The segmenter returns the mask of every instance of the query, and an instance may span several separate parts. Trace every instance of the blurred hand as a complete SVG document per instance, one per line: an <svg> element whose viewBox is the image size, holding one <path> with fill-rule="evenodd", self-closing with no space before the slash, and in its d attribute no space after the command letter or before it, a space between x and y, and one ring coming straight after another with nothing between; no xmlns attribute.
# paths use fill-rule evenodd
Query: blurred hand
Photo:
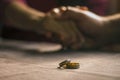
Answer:
<svg viewBox="0 0 120 80"><path fill-rule="evenodd" d="M73 20L61 20L56 18L59 17L61 13L60 12L58 8L53 9L51 12L48 13L48 14L44 19L42 22L43 29L46 31L52 33L50 34L52 38L57 40L58 41L64 45L62 46L64 46L74 49L81 48L82 45L84 41L84 38L81 33L76 26L76 25Z"/></svg>
<svg viewBox="0 0 120 80"><path fill-rule="evenodd" d="M85 45L87 47L94 47L103 45L103 44L107 42L103 42L106 40L104 40L107 34L105 33L108 31L109 31L104 25L104 18L93 13L87 10L87 8L83 7L62 7L58 9L62 10L61 11L61 15L62 19L73 20L76 24L79 29L79 31L83 34L86 39L84 40L86 40ZM101 43L102 41L102 45Z"/></svg>
<svg viewBox="0 0 120 80"><path fill-rule="evenodd" d="M62 17L67 19L71 19L75 21L77 24L77 25L81 31L82 31L86 34L94 37L95 35L95 37L99 35L99 33L103 28L103 18L87 10L80 9L83 7L67 7L67 9L64 13L63 11Z"/></svg>

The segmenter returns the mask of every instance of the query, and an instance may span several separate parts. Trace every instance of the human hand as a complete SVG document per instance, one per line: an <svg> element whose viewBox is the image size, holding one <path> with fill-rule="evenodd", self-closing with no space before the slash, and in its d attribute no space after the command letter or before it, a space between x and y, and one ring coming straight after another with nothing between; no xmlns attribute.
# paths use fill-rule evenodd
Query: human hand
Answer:
<svg viewBox="0 0 120 80"><path fill-rule="evenodd" d="M61 43L65 46L70 47L68 48L73 48L77 49L75 48L80 48L84 41L84 39L82 35L78 29L77 28L75 23L73 22L75 21L69 20L60 20L55 17L58 17L60 13L58 12L53 11L56 10L60 10L57 8L54 9L49 13L48 14L44 19L42 22L42 27L43 27L45 31L47 31L51 33L51 37L54 39L56 39L56 38L52 36L53 35L57 37L57 42L58 41L60 41L60 43Z"/></svg>
<svg viewBox="0 0 120 80"><path fill-rule="evenodd" d="M105 44L107 40L105 39L108 39L104 37L107 37L109 31L110 31L109 29L105 27L105 22L103 17L97 15L92 12L88 11L87 8L79 7L65 7L63 8L64 7L60 8L61 12L62 19L67 19L71 20L72 19L77 24L77 28L78 27L80 32L82 32L82 33L86 39L84 39L88 42L85 42L85 46L86 45L90 47L93 46L91 47L95 46L94 47L103 45L104 44ZM102 41L102 44L101 43Z"/></svg>
<svg viewBox="0 0 120 80"><path fill-rule="evenodd" d="M83 7L67 7L67 10L63 12L62 17L65 19L71 19L75 21L80 30L84 32L86 34L92 36L92 37L97 36L99 35L99 31L102 31L99 29L103 29L104 22L102 17L97 15L92 12L85 9L86 10L80 9Z"/></svg>

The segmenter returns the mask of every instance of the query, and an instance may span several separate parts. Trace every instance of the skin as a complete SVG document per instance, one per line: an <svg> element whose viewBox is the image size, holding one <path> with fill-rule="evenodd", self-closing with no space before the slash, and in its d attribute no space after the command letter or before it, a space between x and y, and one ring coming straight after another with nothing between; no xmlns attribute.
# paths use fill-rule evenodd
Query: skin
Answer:
<svg viewBox="0 0 120 80"><path fill-rule="evenodd" d="M80 46L76 48L79 48L80 47L83 41L84 41L83 37L79 31L78 30L75 23L73 22L75 21L69 20L63 20L65 21L57 20L55 19L55 15L51 14L55 11L51 11L47 13L42 12L32 8L29 6L23 3L19 2L19 0L14 0L6 7L5 14L6 20L10 22L10 24L17 28L27 30L33 31L39 34L43 34L48 37L53 38L57 40L57 42L59 42L64 46L69 47L67 46L71 47L76 46L76 45L74 44L78 44L77 46L78 46Z"/></svg>
<svg viewBox="0 0 120 80"><path fill-rule="evenodd" d="M80 33L81 31L85 38L86 38L84 43L85 43L83 47L88 48L99 48L104 46L108 46L112 44L119 44L120 42L120 37L119 39L120 35L120 14L117 14L109 16L100 16L90 11L86 8L80 7L67 7L66 11L65 9L61 10L61 13L62 19L70 19L75 20L73 21L77 24L77 28L78 26ZM62 9L61 7L60 9Z"/></svg>
<svg viewBox="0 0 120 80"><path fill-rule="evenodd" d="M19 0L13 0L6 8L5 14L6 16L6 20L8 20L11 24L17 28L34 31L35 32L39 34L44 34L49 37L53 38L53 34L57 36L55 39L59 42L63 44L64 46L69 47L74 49L78 49L82 47L88 48L95 47L99 47L113 43L119 43L120 39L119 40L120 34L119 28L120 24L120 14L112 15L113 16L102 17L91 12L86 9L88 8L78 7L67 7L67 9L63 8L57 8L58 12L57 12L54 10L48 13L44 13L40 11L34 9L25 4L19 2ZM56 17L61 17L65 19L60 20L56 19ZM116 25L115 26L115 27L112 26ZM53 14L54 13L56 14Z"/></svg>

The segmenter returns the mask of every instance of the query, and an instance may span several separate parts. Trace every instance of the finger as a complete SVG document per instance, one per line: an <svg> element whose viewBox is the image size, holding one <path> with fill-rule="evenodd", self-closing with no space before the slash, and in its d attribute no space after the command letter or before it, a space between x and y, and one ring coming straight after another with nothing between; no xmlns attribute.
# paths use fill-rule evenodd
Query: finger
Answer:
<svg viewBox="0 0 120 80"><path fill-rule="evenodd" d="M80 20L78 19L82 17L82 12L81 14L79 9L73 10L75 9L68 8L68 10L67 10L63 13L61 14L61 18L64 19L71 19L77 21L75 20Z"/></svg>
<svg viewBox="0 0 120 80"><path fill-rule="evenodd" d="M68 8L64 6L63 6L59 8L60 10L60 12L64 12L68 10Z"/></svg>
<svg viewBox="0 0 120 80"><path fill-rule="evenodd" d="M62 32L64 33L61 37L61 39L63 43L63 45L67 45L66 46L70 44L72 35L71 33L73 32L69 30L71 28L67 26L70 26L68 22L69 21L59 21L59 23L64 30L66 32Z"/></svg>
<svg viewBox="0 0 120 80"><path fill-rule="evenodd" d="M57 8L52 9L49 13L49 15L50 15L55 18L58 18L60 15L60 10Z"/></svg>
<svg viewBox="0 0 120 80"><path fill-rule="evenodd" d="M76 6L76 8L83 10L88 10L88 7L84 6Z"/></svg>
<svg viewBox="0 0 120 80"><path fill-rule="evenodd" d="M67 7L63 6L60 7L56 8L55 8L50 11L50 12L57 13L63 12L67 10Z"/></svg>
<svg viewBox="0 0 120 80"><path fill-rule="evenodd" d="M71 36L72 34L73 38L74 39L72 45L71 43L71 48L75 49L76 47L76 49L82 47L82 46L84 42L84 38L81 32L80 32L75 24L70 24L74 26L70 26L70 28L72 32ZM71 23L72 23L72 22L71 21Z"/></svg>
<svg viewBox="0 0 120 80"><path fill-rule="evenodd" d="M77 49L81 48L84 43L84 41L85 41L83 36L81 32L75 27L72 26L71 29L73 30L74 34L74 35L76 38L76 39L71 46L72 49Z"/></svg>
<svg viewBox="0 0 120 80"><path fill-rule="evenodd" d="M63 6L62 7L56 8L55 8L51 11L51 15L56 19L62 19L61 15L67 10L67 7Z"/></svg>
<svg viewBox="0 0 120 80"><path fill-rule="evenodd" d="M68 34L67 36L69 37L67 41L66 40L66 45L70 47L70 46L73 47L71 46L75 46L79 48L81 48L79 47L83 44L84 40L83 36L81 34L78 29L77 29L75 24L71 21L66 21L68 22L64 23L64 28Z"/></svg>
<svg viewBox="0 0 120 80"><path fill-rule="evenodd" d="M88 11L89 10L88 7L84 6L82 6L81 9L84 10Z"/></svg>
<svg viewBox="0 0 120 80"><path fill-rule="evenodd" d="M65 30L63 25L60 24L63 24L58 21L54 20L54 17L53 19L50 15L50 17L46 17L45 21L43 21L43 26L45 30L51 32L55 34L57 34L58 37L60 37L61 41L66 42L64 41L68 40L68 36L69 37L66 31Z"/></svg>

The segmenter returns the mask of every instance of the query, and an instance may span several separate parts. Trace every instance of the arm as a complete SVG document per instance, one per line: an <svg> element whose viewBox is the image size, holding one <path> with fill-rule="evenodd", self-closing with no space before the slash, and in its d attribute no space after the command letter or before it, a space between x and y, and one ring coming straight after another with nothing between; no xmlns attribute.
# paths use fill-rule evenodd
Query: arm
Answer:
<svg viewBox="0 0 120 80"><path fill-rule="evenodd" d="M18 28L29 30L36 30L40 25L40 23L42 19L45 15L44 13L36 10L30 7L26 4L22 2L19 0L11 0L7 6L5 10L5 14L6 20L7 20L14 26Z"/></svg>
<svg viewBox="0 0 120 80"><path fill-rule="evenodd" d="M12 0L6 8L6 13L5 11L6 16L5 14L7 20L11 22L12 25L18 28L21 28L22 29L36 31L34 32L40 33L45 32L42 30L45 30L46 33L47 31L53 33L59 37L57 37L58 39L56 39L66 46L70 45L74 45L75 43L75 41L76 43L78 39L77 35L78 36L82 37L80 36L82 35L78 34L80 32L76 32L78 31L72 29L72 27L75 29L74 25L75 24L70 21L61 21L55 20L52 14L50 13L51 14L46 14L42 12L36 10L30 7L24 3L19 0ZM74 39L72 40L68 41L70 40L68 39ZM59 38L61 40L58 40ZM62 39L61 37L62 35ZM81 39L80 40L81 42Z"/></svg>
<svg viewBox="0 0 120 80"><path fill-rule="evenodd" d="M120 14L113 15L104 17L97 15L90 11L83 10L79 8L73 7L68 7L68 10L64 12L62 16L67 19L73 19L76 23L79 29L84 35L84 36L89 38L93 40L94 43L95 41L95 45L100 46L112 44L117 42L117 43L119 42L120 44ZM94 44L93 45L94 47Z"/></svg>
<svg viewBox="0 0 120 80"><path fill-rule="evenodd" d="M109 36L113 38L111 39L116 42L119 42L120 44L120 14L118 14L120 13L109 16L104 17L105 24L107 27L107 28L111 29L110 32L111 30L110 35L112 36Z"/></svg>
<svg viewBox="0 0 120 80"><path fill-rule="evenodd" d="M109 26L115 27L119 29L120 31L119 27L120 29L120 14L116 14L114 15L105 17L105 19L108 23Z"/></svg>

